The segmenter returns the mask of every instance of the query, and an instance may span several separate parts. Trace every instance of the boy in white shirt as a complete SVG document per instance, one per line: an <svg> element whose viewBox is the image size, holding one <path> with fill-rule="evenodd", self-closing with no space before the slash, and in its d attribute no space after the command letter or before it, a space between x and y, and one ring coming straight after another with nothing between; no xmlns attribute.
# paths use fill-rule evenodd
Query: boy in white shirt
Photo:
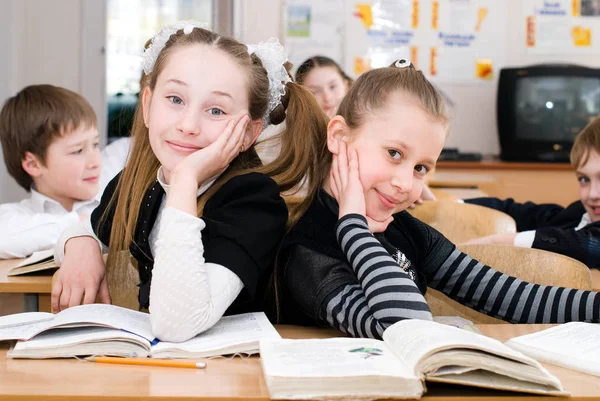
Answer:
<svg viewBox="0 0 600 401"><path fill-rule="evenodd" d="M87 219L98 203L96 196L98 192L101 167L101 157L96 115L90 104L79 94L66 89L49 85L33 85L25 88L6 101L0 113L0 140L7 170L20 186L30 193L30 197L19 202L0 205L0 259L21 258L41 250L52 248L61 233L65 228L81 219Z"/></svg>

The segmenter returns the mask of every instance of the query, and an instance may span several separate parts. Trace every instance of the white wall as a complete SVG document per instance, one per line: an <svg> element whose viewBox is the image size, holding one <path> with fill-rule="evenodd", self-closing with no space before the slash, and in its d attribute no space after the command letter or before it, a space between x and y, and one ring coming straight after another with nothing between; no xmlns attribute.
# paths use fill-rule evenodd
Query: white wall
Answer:
<svg viewBox="0 0 600 401"><path fill-rule="evenodd" d="M45 83L64 87L82 94L91 103L99 117L99 129L103 132L105 125L106 112L104 88L104 57L103 50L106 22L104 0L1 0L0 5L0 54L5 55L0 60L0 102L13 95L22 88L28 85ZM0 203L18 200L25 196L25 192L16 185L6 171L3 160L1 160L0 171Z"/></svg>
<svg viewBox="0 0 600 401"><path fill-rule="evenodd" d="M282 18L282 4L284 0L236 0L234 4L234 13L239 14L234 17L236 26L234 30L234 37L244 43L257 43L267 40L272 37L280 37Z"/></svg>
<svg viewBox="0 0 600 401"><path fill-rule="evenodd" d="M49 83L77 91L86 97L94 107L99 117L101 131L105 128L106 108L104 95L105 61L103 50L106 25L105 0L0 0L0 91L0 103L27 84ZM477 151L486 154L499 154L495 109L496 90L495 85L474 85L440 84L441 88L456 102L455 117L447 143L448 147L457 147L464 151ZM282 0L235 0L235 37L246 43L255 43L280 36L282 21ZM592 55L571 57L545 56L527 54L523 44L524 20L521 16L519 0L503 0L506 4L508 17L504 37L506 45L505 62L508 67L548 62L576 63L600 68L600 57ZM2 162L0 166L0 203L22 198L24 194L8 175Z"/></svg>
<svg viewBox="0 0 600 401"><path fill-rule="evenodd" d="M22 47L22 38L20 26L22 26L24 14L23 4L16 1L0 1L0 54L5 55L1 58L0 65L0 103L3 103L6 98L14 94L18 89L18 66L19 62L18 57L17 48ZM17 200L22 197L25 193L8 174L3 159L2 153L0 153L0 197L0 203Z"/></svg>
<svg viewBox="0 0 600 401"><path fill-rule="evenodd" d="M496 123L496 84L491 88L484 85L442 85L441 87L456 103L455 118L451 127L451 134L447 141L447 147L457 147L463 151L474 151L486 154L499 154L499 147ZM534 55L528 53L524 45L525 37L525 18L522 18L521 0L502 0L506 2L507 12L507 20L504 33L505 49L505 67L512 67L546 63L557 63L580 64L591 67L600 67L600 56L592 54L581 56Z"/></svg>
<svg viewBox="0 0 600 401"><path fill-rule="evenodd" d="M486 154L499 154L499 144L496 123L496 82L490 85L482 84L439 84L440 88L450 96L455 102L454 119L451 124L451 133L446 142L446 147L456 147L465 152L471 151ZM545 63L568 63L581 64L593 67L600 67L600 55L576 56L572 57L528 54L524 45L525 20L522 16L521 0L497 0L505 3L507 17L503 40L505 44L505 66L509 67ZM266 0L237 0L243 3L246 9L243 29L245 36L250 43L268 39L272 36L280 37L282 21L282 1Z"/></svg>

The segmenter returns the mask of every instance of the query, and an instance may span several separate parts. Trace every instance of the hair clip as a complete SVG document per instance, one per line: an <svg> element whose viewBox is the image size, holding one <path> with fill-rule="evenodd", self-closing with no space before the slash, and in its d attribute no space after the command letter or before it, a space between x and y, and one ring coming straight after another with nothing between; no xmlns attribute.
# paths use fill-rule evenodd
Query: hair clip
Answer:
<svg viewBox="0 0 600 401"><path fill-rule="evenodd" d="M394 66L398 68L404 68L409 67L413 64L407 59L400 59L395 62Z"/></svg>

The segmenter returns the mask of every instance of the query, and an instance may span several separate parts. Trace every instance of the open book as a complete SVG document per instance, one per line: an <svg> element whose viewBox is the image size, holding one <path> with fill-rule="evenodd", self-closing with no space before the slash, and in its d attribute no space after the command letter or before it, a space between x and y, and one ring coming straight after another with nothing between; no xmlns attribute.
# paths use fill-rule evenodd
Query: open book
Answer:
<svg viewBox="0 0 600 401"><path fill-rule="evenodd" d="M150 318L148 314L111 305L99 304L90 304L73 307L56 314L36 312L11 315L0 318L0 340L19 340L7 354L9 358L53 358L94 355L165 358L200 358L230 354L253 354L258 352L258 340L263 339L276 339L281 337L263 313L251 313L224 317L212 328L194 338L181 343L162 342L155 339L152 334Z"/></svg>
<svg viewBox="0 0 600 401"><path fill-rule="evenodd" d="M419 398L425 391L423 381L443 382L487 388L553 395L567 395L558 379L552 375L536 361L492 338L435 322L418 320L404 320L394 324L384 332L383 341L370 339L344 338L301 340L260 340L261 359L266 382L272 399L323 399L346 398L356 399L401 398Z"/></svg>
<svg viewBox="0 0 600 401"><path fill-rule="evenodd" d="M505 343L509 346L522 352L527 355L540 361L564 367L600 377L600 325L596 324L576 322L571 322L538 332L513 338Z"/></svg>
<svg viewBox="0 0 600 401"><path fill-rule="evenodd" d="M53 249L33 253L32 255L9 270L7 274L9 276L15 276L29 273L45 271L49 270L54 271L59 267L54 261Z"/></svg>

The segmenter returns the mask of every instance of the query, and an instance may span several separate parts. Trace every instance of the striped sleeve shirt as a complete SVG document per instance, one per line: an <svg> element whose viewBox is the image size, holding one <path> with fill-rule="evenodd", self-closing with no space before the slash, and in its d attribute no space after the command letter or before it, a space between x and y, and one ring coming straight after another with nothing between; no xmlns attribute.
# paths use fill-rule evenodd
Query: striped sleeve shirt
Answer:
<svg viewBox="0 0 600 401"><path fill-rule="evenodd" d="M358 279L358 284L349 284L338 288L329 295L322 306L322 315L330 325L352 336L380 338L385 328L397 321L408 318L431 319L431 314L424 298L411 278L399 266L369 230L365 217L353 214L340 218L336 230L336 236L341 247ZM532 284L501 273L469 257L455 248L440 266L422 266L427 272L428 286L437 289L453 299L479 312L514 323L561 323L569 321L600 321L600 295L595 292Z"/></svg>

